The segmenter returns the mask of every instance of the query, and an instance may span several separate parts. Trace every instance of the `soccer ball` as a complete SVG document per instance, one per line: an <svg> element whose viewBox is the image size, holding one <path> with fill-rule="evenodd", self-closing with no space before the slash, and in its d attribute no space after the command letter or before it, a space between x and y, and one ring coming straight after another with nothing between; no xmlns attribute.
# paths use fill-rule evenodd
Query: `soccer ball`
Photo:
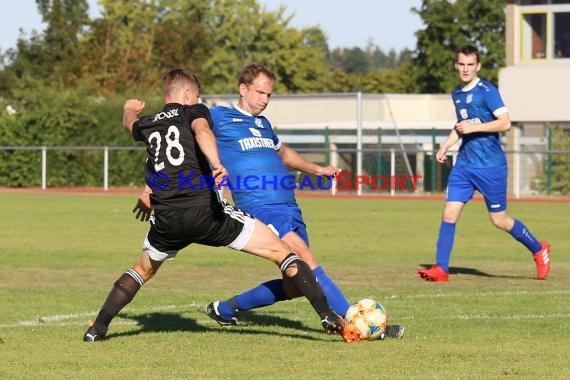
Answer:
<svg viewBox="0 0 570 380"><path fill-rule="evenodd" d="M381 304L370 298L364 298L352 304L348 309L345 316L346 320L356 326L360 331L361 335L361 339L373 340L376 339L384 339L386 329L388 322L388 316L386 311Z"/></svg>

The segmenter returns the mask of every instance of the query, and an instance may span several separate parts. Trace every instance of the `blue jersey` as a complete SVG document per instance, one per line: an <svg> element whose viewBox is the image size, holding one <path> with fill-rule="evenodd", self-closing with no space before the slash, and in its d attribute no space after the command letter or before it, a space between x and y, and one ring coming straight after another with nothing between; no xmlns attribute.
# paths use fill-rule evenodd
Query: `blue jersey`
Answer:
<svg viewBox="0 0 570 380"><path fill-rule="evenodd" d="M233 199L237 207L247 211L251 206L284 203L295 203L294 189L283 185L283 180L291 177L278 152L281 146L281 142L274 132L270 123L264 116L255 116L235 107L216 106L210 110L214 126L213 131L216 139L221 160L229 173L229 183L227 187L231 190Z"/></svg>
<svg viewBox="0 0 570 380"><path fill-rule="evenodd" d="M496 87L487 81L479 79L476 83L468 88L459 86L452 92L452 99L454 103L458 122L463 121L476 124L489 122L497 119L499 115L507 112L506 108ZM462 141L457 158L456 165L474 168L481 168L494 167L506 165L506 158L500 140L499 133L480 133L461 135Z"/></svg>

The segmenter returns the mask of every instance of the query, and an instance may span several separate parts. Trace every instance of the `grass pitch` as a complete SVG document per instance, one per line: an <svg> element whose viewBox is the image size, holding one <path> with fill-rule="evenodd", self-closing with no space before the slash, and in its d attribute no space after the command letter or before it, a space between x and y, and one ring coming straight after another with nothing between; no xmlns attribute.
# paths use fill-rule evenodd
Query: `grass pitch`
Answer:
<svg viewBox="0 0 570 380"><path fill-rule="evenodd" d="M0 379L323 379L362 378L405 379L570 378L568 363L570 320L570 203L510 203L509 213L522 220L537 237L551 241L553 269L547 281L534 280L535 268L530 254L515 240L490 225L483 202L468 204L458 226L449 284L427 283L416 276L417 269L432 262L443 201L336 199L300 199L313 247L318 260L351 300L372 296L387 308L391 322L406 324L404 339L347 344L322 332L318 318L305 299L297 299L242 314L237 327L222 328L202 313L205 306L211 300L225 298L280 274L272 263L227 249L192 246L181 252L176 260L164 264L156 277L146 285L111 325L107 341L87 345L81 340L89 319L93 319L117 277L132 264L139 251L148 225L135 220L131 211L137 197L121 195L80 195L0 193L1 224L0 235Z"/></svg>

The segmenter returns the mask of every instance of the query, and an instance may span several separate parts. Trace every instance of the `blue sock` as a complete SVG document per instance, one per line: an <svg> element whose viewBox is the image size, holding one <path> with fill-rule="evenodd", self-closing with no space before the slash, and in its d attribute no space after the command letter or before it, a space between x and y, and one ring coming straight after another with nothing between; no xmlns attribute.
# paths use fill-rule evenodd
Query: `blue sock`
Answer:
<svg viewBox="0 0 570 380"><path fill-rule="evenodd" d="M523 223L516 219L515 218L515 223L509 233L512 236L518 241L524 245L530 252L534 254L541 250L542 246L540 242L533 236Z"/></svg>
<svg viewBox="0 0 570 380"><path fill-rule="evenodd" d="M339 315L344 317L349 306L350 306L348 301L342 292L338 287L326 274L322 268L319 266L313 270L313 272L319 283L326 297L328 305Z"/></svg>
<svg viewBox="0 0 570 380"><path fill-rule="evenodd" d="M436 264L449 273L449 265L451 253L454 243L456 224L442 221L440 227L436 250Z"/></svg>
<svg viewBox="0 0 570 380"><path fill-rule="evenodd" d="M289 299L285 293L282 279L274 279L261 284L228 300L220 302L218 310L223 317L228 319L234 316L237 311L243 311L261 307L271 305L277 302Z"/></svg>

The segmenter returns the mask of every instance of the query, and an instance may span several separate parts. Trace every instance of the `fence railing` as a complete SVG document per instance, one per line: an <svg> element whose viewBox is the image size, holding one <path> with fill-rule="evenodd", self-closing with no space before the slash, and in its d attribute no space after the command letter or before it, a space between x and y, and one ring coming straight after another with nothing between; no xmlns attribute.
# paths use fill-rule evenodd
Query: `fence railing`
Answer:
<svg viewBox="0 0 570 380"><path fill-rule="evenodd" d="M401 193L435 193L444 191L449 172L455 159L456 152L450 152L448 164L440 165L435 161L435 151L418 149L379 148L341 148L332 143L326 148L295 147L297 151L313 161L324 163L330 163L342 168L349 176L344 177L346 187L340 191L349 191L361 195L365 193L380 192L395 196ZM562 183L570 170L570 151L540 150L505 151L509 162L509 194L516 198L528 196L557 194L570 195L570 184ZM21 151L37 152L40 156L39 163L42 189L48 188L50 181L50 153L57 152L89 151L102 153L94 165L83 165L97 171L101 176L100 186L107 191L110 186L121 187L130 185L117 180L110 185L109 169L111 164L110 152L145 151L144 147L106 146L30 146L13 147L0 146L0 152ZM334 194L339 193L339 187L332 186L329 191ZM83 186L86 184L76 184L73 186ZM75 161L76 166L82 164ZM145 155L141 152L141 159Z"/></svg>
<svg viewBox="0 0 570 380"><path fill-rule="evenodd" d="M145 147L136 147L116 146L114 147L106 146L27 146L12 147L6 146L0 146L0 151L38 151L41 155L41 188L46 190L48 179L48 162L47 155L49 151L101 151L103 159L102 175L103 179L102 187L106 192L109 188L109 151L144 151Z"/></svg>

